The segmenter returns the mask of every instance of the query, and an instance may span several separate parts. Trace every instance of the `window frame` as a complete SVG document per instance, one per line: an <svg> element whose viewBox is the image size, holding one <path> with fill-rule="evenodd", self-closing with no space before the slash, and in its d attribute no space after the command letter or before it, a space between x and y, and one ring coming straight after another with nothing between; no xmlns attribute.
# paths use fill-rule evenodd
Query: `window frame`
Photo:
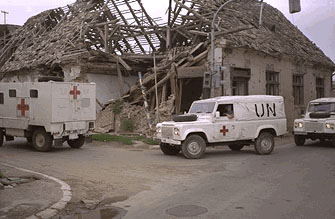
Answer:
<svg viewBox="0 0 335 219"><path fill-rule="evenodd" d="M5 101L4 100L4 96L5 96L3 92L0 92L0 104L3 105Z"/></svg>
<svg viewBox="0 0 335 219"><path fill-rule="evenodd" d="M304 105L304 75L302 74L293 74L292 81L293 94L294 100L294 105L296 105L300 106Z"/></svg>
<svg viewBox="0 0 335 219"><path fill-rule="evenodd" d="M280 81L279 72L273 71L266 71L266 76L265 74L266 80L266 94L269 95L279 96L280 94Z"/></svg>
<svg viewBox="0 0 335 219"><path fill-rule="evenodd" d="M317 98L321 98L325 97L325 79L320 77L316 77L316 98L319 99Z"/></svg>
<svg viewBox="0 0 335 219"><path fill-rule="evenodd" d="M9 89L8 94L9 97L12 98L16 98L17 97L17 93L16 89ZM10 94L13 92L15 92L15 95Z"/></svg>
<svg viewBox="0 0 335 219"><path fill-rule="evenodd" d="M30 98L38 98L38 93L39 93L37 89L30 89L29 95L30 93ZM37 95L36 96L32 95L32 91L33 93L35 90Z"/></svg>

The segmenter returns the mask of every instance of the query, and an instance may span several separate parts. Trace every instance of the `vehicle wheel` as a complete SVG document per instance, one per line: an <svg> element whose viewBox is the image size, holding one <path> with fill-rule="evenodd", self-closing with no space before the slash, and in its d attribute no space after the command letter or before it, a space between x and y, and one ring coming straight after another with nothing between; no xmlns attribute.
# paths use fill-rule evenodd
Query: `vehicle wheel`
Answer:
<svg viewBox="0 0 335 219"><path fill-rule="evenodd" d="M164 143L160 143L160 148L162 152L166 155L177 155L180 151L181 150L180 147L172 146L170 144Z"/></svg>
<svg viewBox="0 0 335 219"><path fill-rule="evenodd" d="M4 136L3 131L4 130L0 129L0 147L2 147L4 139Z"/></svg>
<svg viewBox="0 0 335 219"><path fill-rule="evenodd" d="M271 133L265 132L261 132L257 139L256 138L255 145L255 149L258 154L263 155L267 155L271 153L273 151L275 143L274 142L274 137Z"/></svg>
<svg viewBox="0 0 335 219"><path fill-rule="evenodd" d="M184 156L189 159L198 159L203 157L206 149L206 143L204 139L198 135L192 135L188 137L187 138L182 144L181 149Z"/></svg>
<svg viewBox="0 0 335 219"><path fill-rule="evenodd" d="M79 135L79 137L77 139L67 140L68 145L72 148L80 148L84 145L85 141L85 136L81 135Z"/></svg>
<svg viewBox="0 0 335 219"><path fill-rule="evenodd" d="M294 135L294 140L296 145L299 146L303 146L305 142L306 138L304 136L300 135Z"/></svg>
<svg viewBox="0 0 335 219"><path fill-rule="evenodd" d="M51 150L52 148L52 138L50 134L46 132L43 128L39 128L35 130L32 137L32 142L35 149L40 152L46 152Z"/></svg>
<svg viewBox="0 0 335 219"><path fill-rule="evenodd" d="M237 144L232 144L227 146L233 151L240 151L244 146L245 145Z"/></svg>

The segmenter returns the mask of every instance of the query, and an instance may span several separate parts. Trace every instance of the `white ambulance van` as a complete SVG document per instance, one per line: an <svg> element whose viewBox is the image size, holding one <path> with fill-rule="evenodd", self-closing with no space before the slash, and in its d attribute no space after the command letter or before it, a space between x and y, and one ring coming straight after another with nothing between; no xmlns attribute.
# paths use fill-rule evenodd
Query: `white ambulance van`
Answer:
<svg viewBox="0 0 335 219"><path fill-rule="evenodd" d="M50 81L46 82L3 83L0 83L0 146L2 146L4 140L9 141L14 139L14 137L25 137L28 141L32 143L35 149L43 152L51 150L52 146L59 146L66 141L73 148L80 148L85 142L91 141L91 133L94 128L96 116L96 85L91 83L61 82Z"/></svg>
<svg viewBox="0 0 335 219"><path fill-rule="evenodd" d="M181 151L186 158L194 159L203 157L207 146L222 145L228 145L230 149L236 151L240 150L245 146L254 145L256 152L261 155L270 154L273 150L275 145L274 136L281 136L287 133L287 128L283 97L279 96L257 95L251 95L249 96L225 96L202 100L194 101L192 104L188 113L183 115L175 116L173 120L157 124L157 137L161 142L160 147L163 153L167 155L176 155Z"/></svg>

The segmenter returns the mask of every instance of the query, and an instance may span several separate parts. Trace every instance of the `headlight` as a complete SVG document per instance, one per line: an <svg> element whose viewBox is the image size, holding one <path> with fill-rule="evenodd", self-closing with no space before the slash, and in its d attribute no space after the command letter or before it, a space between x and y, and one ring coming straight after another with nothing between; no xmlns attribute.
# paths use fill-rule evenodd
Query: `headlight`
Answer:
<svg viewBox="0 0 335 219"><path fill-rule="evenodd" d="M177 128L174 128L174 135L175 135L179 136L180 132L181 131Z"/></svg>
<svg viewBox="0 0 335 219"><path fill-rule="evenodd" d="M161 133L162 130L161 127L157 127L156 130L157 133Z"/></svg>
<svg viewBox="0 0 335 219"><path fill-rule="evenodd" d="M301 122L296 122L295 124L295 128L303 128L303 123Z"/></svg>
<svg viewBox="0 0 335 219"><path fill-rule="evenodd" d="M334 129L334 125L335 126L333 123L326 123L326 128L330 129Z"/></svg>

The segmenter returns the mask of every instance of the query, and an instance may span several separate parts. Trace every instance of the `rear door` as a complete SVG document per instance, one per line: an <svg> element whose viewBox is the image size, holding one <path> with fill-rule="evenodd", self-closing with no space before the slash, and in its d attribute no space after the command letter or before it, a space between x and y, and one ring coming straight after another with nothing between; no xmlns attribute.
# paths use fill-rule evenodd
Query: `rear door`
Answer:
<svg viewBox="0 0 335 219"><path fill-rule="evenodd" d="M80 121L95 120L95 84L90 84L78 83L75 82L71 83L57 83L53 84L54 93L53 94L53 122L63 122Z"/></svg>

